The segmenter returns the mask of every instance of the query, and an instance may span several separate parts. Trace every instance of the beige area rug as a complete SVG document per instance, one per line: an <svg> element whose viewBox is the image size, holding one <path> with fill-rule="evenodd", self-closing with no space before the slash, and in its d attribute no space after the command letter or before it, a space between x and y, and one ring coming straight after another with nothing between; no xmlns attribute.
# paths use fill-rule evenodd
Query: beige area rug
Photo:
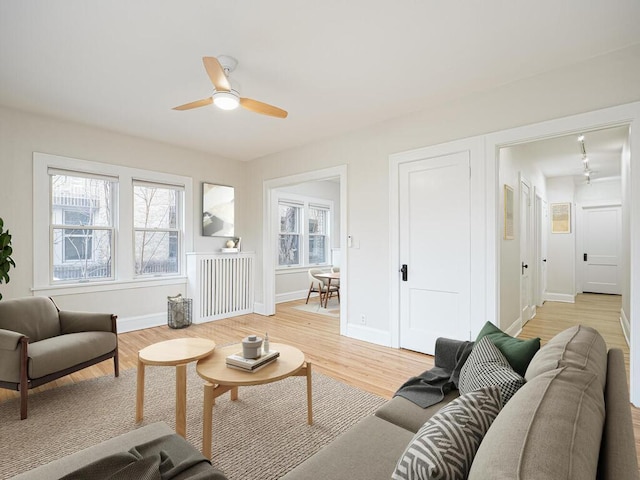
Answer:
<svg viewBox="0 0 640 480"><path fill-rule="evenodd" d="M329 300L327 308L321 307L317 296L312 296L309 300L309 304L301 304L292 308L306 312L320 314L337 318L341 317L340 316L340 306L336 296L333 297Z"/></svg>
<svg viewBox="0 0 640 480"><path fill-rule="evenodd" d="M372 413L386 401L382 398L347 385L315 372L313 376L313 403L314 425L306 424L306 377L291 377L268 385L239 388L239 401L231 402L228 393L217 399L213 412L213 464L227 473L230 480L277 479L303 461L362 418ZM136 369L124 371L119 378L103 377L29 395L29 419L19 421L19 399L0 403L0 478L4 479L149 423L164 421L173 428L175 424L175 369L167 367L146 367L145 419L139 426L134 423L135 411ZM194 363L188 367L187 401L187 439L200 451L202 439L203 380L196 375Z"/></svg>

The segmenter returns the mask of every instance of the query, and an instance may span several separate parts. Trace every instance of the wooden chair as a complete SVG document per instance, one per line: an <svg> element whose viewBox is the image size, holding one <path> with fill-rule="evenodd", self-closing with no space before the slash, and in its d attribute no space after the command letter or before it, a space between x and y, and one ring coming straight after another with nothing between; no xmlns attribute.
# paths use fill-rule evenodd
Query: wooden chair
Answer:
<svg viewBox="0 0 640 480"><path fill-rule="evenodd" d="M308 275L311 283L306 301L308 303L311 293L315 292L319 293L321 306L325 298L324 295L329 295L330 299L335 292L338 297L338 302L340 299L339 288L340 287L332 284L329 289L328 286L324 281L324 279L315 276L324 272L318 268L313 268L308 270Z"/></svg>

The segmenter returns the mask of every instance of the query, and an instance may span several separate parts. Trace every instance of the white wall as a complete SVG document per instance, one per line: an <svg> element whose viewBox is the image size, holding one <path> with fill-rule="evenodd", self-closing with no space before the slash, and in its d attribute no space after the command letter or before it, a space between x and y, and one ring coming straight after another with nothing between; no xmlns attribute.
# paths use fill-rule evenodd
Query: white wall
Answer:
<svg viewBox="0 0 640 480"><path fill-rule="evenodd" d="M553 203L570 203L571 229L570 233L552 233L549 227L547 258L547 289L544 299L560 301L574 301L576 291L575 284L575 257L576 253L575 235L576 225L575 186L573 176L547 178L547 198L550 211ZM551 213L549 217L551 222Z"/></svg>
<svg viewBox="0 0 640 480"><path fill-rule="evenodd" d="M263 228L262 183L266 180L346 164L348 168L348 190L347 194L348 232L361 248L351 248L348 255L349 283L349 303L346 321L356 326L362 313L367 316L367 328L387 333L395 326L390 317L389 287L391 282L386 273L390 271L389 258L389 154L417 148L568 115L640 99L640 46L614 54L595 58L583 63L511 84L405 117L392 120L341 136L264 157L249 163L251 174L248 184L251 232L249 237L254 245L260 239ZM262 301L262 250L257 249L257 302ZM372 286L381 294L372 296ZM482 176L486 172L471 172ZM473 312L481 316L484 312Z"/></svg>
<svg viewBox="0 0 640 480"><path fill-rule="evenodd" d="M187 199L194 209L194 248L198 251L214 251L219 249L225 239L200 236L201 181L208 181L236 186L237 204L237 234L241 236L246 227L247 196L244 178L244 164L205 154L90 127L0 107L0 172L2 184L0 191L0 215L13 236L15 268L11 270L11 282L0 286L5 299L32 295L33 277L33 246L35 239L33 233L33 155L34 151L105 163L116 164L188 176L193 179L193 198ZM54 296L61 308L117 313L120 322L153 318L166 322L166 296L185 292L185 281L178 284L122 290L111 290L88 294ZM243 244L246 251L253 247L250 241Z"/></svg>
<svg viewBox="0 0 640 480"><path fill-rule="evenodd" d="M500 263L500 312L499 325L501 329L508 330L520 320L520 279L521 275L520 228L520 176L529 181L531 188L531 203L535 202L534 190L539 193L542 198L546 200L546 179L536 164L537 158L530 150L526 144L502 148L499 153L499 183L502 189L505 183L514 189L514 219L515 239L505 240L501 234ZM504 196L502 193L499 197L500 212L504 212ZM504 232L504 215L500 215L501 232ZM533 207L531 213L533 219L534 212ZM518 331L519 327L514 331Z"/></svg>

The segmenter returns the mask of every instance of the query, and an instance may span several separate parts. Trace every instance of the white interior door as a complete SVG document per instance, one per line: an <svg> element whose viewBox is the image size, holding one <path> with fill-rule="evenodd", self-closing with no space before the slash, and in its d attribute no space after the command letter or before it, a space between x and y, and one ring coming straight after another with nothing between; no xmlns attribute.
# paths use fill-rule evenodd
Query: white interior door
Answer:
<svg viewBox="0 0 640 480"><path fill-rule="evenodd" d="M534 313L533 306L533 297L532 270L533 270L531 250L531 189L528 181L521 179L520 186L520 248L521 274L520 281L521 291L520 300L522 325L532 318Z"/></svg>
<svg viewBox="0 0 640 480"><path fill-rule="evenodd" d="M470 333L470 164L469 151L399 164L400 263L406 266L406 281L400 281L400 347L430 354L434 353L435 341L439 336L467 340Z"/></svg>
<svg viewBox="0 0 640 480"><path fill-rule="evenodd" d="M582 220L584 225L582 229L583 259L583 279L582 292L621 294L621 270L620 259L621 237L621 206L608 207L582 208Z"/></svg>

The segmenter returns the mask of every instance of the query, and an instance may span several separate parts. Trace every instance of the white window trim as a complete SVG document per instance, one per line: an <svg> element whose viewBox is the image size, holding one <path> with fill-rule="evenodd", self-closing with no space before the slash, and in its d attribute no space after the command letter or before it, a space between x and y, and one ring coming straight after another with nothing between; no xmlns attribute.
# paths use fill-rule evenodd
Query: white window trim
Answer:
<svg viewBox="0 0 640 480"><path fill-rule="evenodd" d="M332 224L334 212L334 202L331 200L284 192L278 192L273 196L274 206L274 211L278 213L278 207L281 203L301 207L303 210L301 222L300 244L303 249L301 256L301 263L289 266L282 266L278 264L278 252L276 250L275 261L275 267L276 273L280 273L294 270L305 271L312 267L326 267L331 265L331 244L333 239ZM321 208L325 208L329 210L329 223L328 227L329 231L328 237L329 241L327 248L327 262L320 264L313 264L307 263L309 246L308 219L307 211L309 207ZM279 243L277 240L281 234L278 221L276 224L278 227L276 233L276 249L278 248Z"/></svg>
<svg viewBox="0 0 640 480"><path fill-rule="evenodd" d="M193 190L191 178L177 175L84 160L42 153L33 152L33 231L34 239L49 238L50 209L49 202L50 189L49 184L49 172L50 168L118 178L119 186L118 210L115 221L117 226L114 245L115 263L115 279L97 282L65 284L52 284L49 279L50 257L49 241L34 241L33 254L34 266L32 291L45 295L49 293L57 295L132 288L136 286L167 285L186 282L186 251L193 251ZM179 274L162 277L139 277L134 274L134 247L127 232L133 232L133 209L128 207L132 206L133 181L142 180L184 188L184 198L182 202L183 238L180 248L181 267Z"/></svg>

